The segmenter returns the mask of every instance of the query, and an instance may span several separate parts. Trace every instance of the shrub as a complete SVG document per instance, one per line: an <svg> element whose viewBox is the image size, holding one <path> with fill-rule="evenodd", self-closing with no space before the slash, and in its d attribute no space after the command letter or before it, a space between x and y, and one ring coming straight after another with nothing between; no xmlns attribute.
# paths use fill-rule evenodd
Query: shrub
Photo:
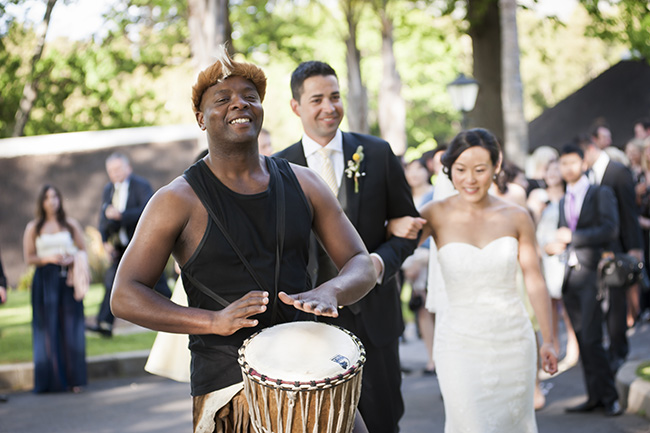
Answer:
<svg viewBox="0 0 650 433"><path fill-rule="evenodd" d="M86 247L91 275L91 283L100 283L103 281L104 275L110 264L110 260L104 248L100 232L94 227L88 225L85 229L85 237Z"/></svg>

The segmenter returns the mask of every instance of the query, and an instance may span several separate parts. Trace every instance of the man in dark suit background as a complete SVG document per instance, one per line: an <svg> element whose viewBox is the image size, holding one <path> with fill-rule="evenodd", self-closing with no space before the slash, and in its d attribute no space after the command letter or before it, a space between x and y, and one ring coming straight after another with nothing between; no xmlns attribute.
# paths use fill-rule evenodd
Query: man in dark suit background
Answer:
<svg viewBox="0 0 650 433"><path fill-rule="evenodd" d="M591 139L585 137L580 140L580 145L584 153L584 159L591 172L590 181L595 184L608 186L612 189L616 198L620 225L619 236L611 242L607 249L615 253L620 252L625 252L634 256L643 262L643 244L642 235L638 219L638 209L636 204L635 185L631 172L622 164L613 160ZM628 307L627 296L637 296L633 288L613 287L609 291L609 304L606 316L606 320L610 343L608 352L611 368L616 372L626 359L629 351L629 345L626 333L628 327L627 320ZM596 129L594 133L603 129L602 125Z"/></svg>
<svg viewBox="0 0 650 433"><path fill-rule="evenodd" d="M567 408L566 412L589 412L599 407L603 407L606 416L616 416L622 413L615 386L614 373L610 368L606 352L604 348L602 330L603 320L598 286L597 267L603 251L618 234L618 215L616 211L616 200L611 189L605 186L592 185L583 171L584 165L584 155L580 147L574 144L568 144L561 149L559 162L561 175L567 184L566 194L560 201L559 227L555 241L546 245L546 252L550 254L565 254L567 262L562 290L564 304L575 331L579 346L588 396L587 401L574 407Z"/></svg>
<svg viewBox="0 0 650 433"><path fill-rule="evenodd" d="M110 180L105 186L103 192L99 228L105 248L111 259L111 264L104 277L105 293L97 318L96 326L89 326L88 329L108 337L112 336L114 317L110 309L110 298L117 268L124 252L134 233L138 221L148 201L154 193L149 181L132 173L132 167L127 156L116 151L106 159L106 170ZM164 273L155 286L155 290L169 298L171 294Z"/></svg>
<svg viewBox="0 0 650 433"><path fill-rule="evenodd" d="M1 258L0 259L0 304L6 302L7 296L7 281L3 268Z"/></svg>
<svg viewBox="0 0 650 433"><path fill-rule="evenodd" d="M330 321L349 330L359 337L367 350L367 362L364 368L359 411L371 433L399 431L398 423L404 411L400 388L401 378L398 345L404 326L402 318L397 273L403 261L414 251L417 241L386 236L386 221L406 216L418 217L400 162L386 141L368 135L341 132L339 128L344 112L336 72L324 62L313 61L301 63L291 76L292 95L291 108L300 117L304 131L303 139L275 155L318 171L338 198L343 210L359 233L369 252L379 276L377 284L368 295L356 304L341 309L339 318ZM329 279L339 272L321 248L314 242L310 268L315 284ZM414 217L413 224L420 224Z"/></svg>
<svg viewBox="0 0 650 433"><path fill-rule="evenodd" d="M0 305L7 301L7 281L4 272L1 260L0 258ZM0 403L5 403L8 401L8 397L6 395L0 394Z"/></svg>

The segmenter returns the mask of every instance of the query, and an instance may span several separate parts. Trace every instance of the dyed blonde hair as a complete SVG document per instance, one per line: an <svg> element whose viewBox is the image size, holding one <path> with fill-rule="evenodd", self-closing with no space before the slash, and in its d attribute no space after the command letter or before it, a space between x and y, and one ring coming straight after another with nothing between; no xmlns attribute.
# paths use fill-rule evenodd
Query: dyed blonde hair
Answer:
<svg viewBox="0 0 650 433"><path fill-rule="evenodd" d="M232 59L223 45L218 48L217 59L213 64L199 73L197 81L192 88L192 102L194 111L199 113L203 94L210 87L222 81L231 76L239 76L251 81L256 88L260 97L260 101L264 100L266 85L266 77L262 69L255 65L250 63L237 62Z"/></svg>

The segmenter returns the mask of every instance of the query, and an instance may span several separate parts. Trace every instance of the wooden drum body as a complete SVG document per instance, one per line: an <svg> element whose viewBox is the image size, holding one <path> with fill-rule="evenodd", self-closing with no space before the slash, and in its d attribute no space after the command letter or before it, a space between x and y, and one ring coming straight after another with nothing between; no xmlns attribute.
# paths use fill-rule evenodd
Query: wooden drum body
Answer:
<svg viewBox="0 0 650 433"><path fill-rule="evenodd" d="M291 322L267 328L246 339L239 351L239 363L243 371L244 386L252 424L258 433L351 433L361 390L362 369L366 359L365 350L359 339L348 331L336 326L317 322Z"/></svg>

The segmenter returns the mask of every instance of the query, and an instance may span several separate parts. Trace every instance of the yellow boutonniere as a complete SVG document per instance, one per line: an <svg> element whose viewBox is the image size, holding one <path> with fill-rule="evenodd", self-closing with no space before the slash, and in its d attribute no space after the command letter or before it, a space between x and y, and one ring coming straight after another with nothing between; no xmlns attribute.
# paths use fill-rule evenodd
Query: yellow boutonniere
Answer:
<svg viewBox="0 0 650 433"><path fill-rule="evenodd" d="M364 172L360 172L360 165L364 158L363 148L360 144L352 156L351 160L347 161L347 168L344 170L348 178L353 178L355 183L355 193L358 193L359 187L359 178L367 174Z"/></svg>

